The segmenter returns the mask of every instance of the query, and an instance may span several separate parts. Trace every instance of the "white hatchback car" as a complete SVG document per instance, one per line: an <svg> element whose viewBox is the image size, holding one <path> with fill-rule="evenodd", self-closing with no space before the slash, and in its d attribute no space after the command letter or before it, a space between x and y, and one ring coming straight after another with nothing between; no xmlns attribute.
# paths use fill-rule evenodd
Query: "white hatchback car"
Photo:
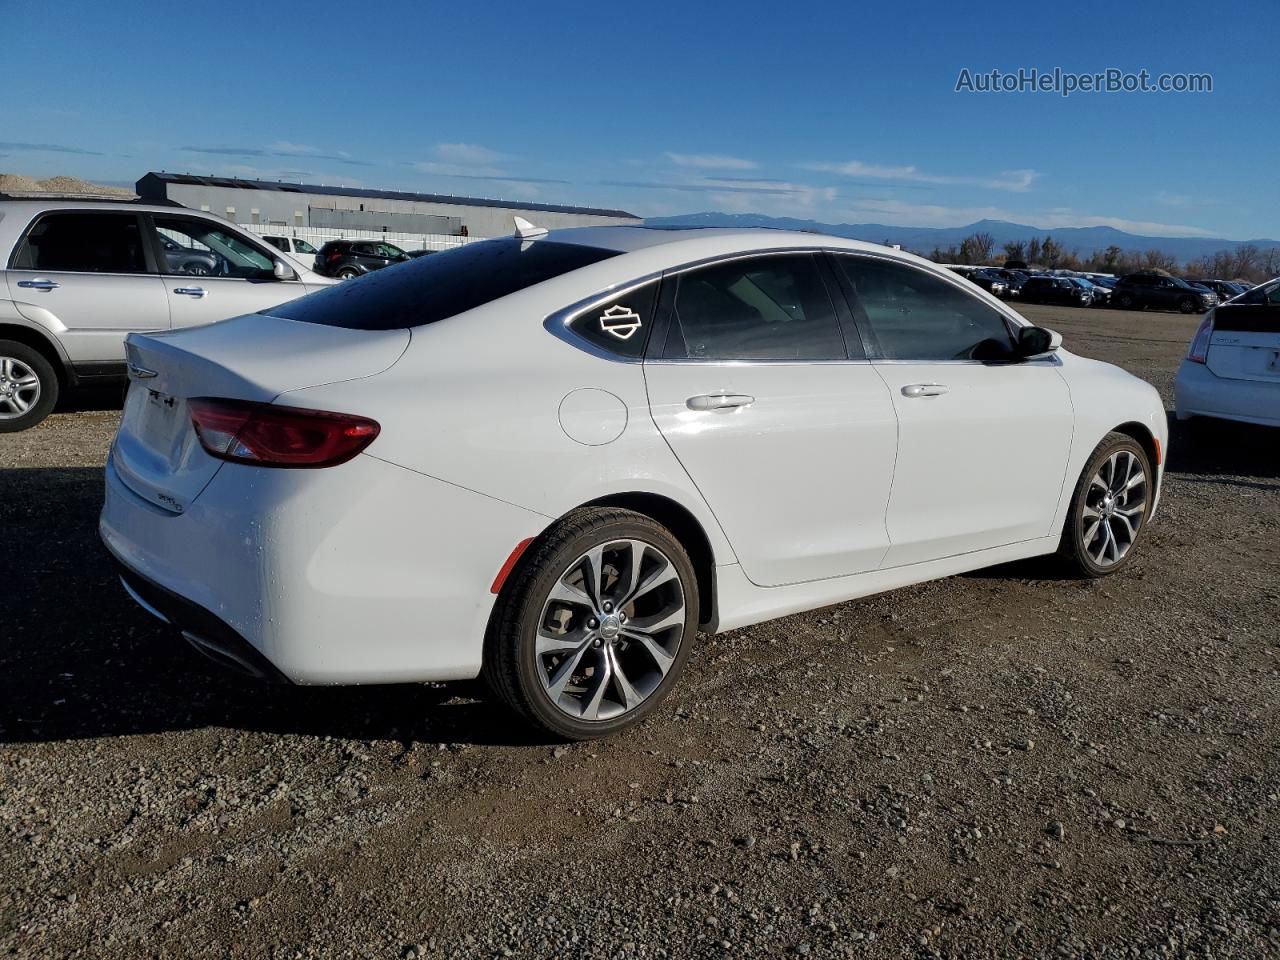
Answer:
<svg viewBox="0 0 1280 960"><path fill-rule="evenodd" d="M1176 412L1180 421L1202 416L1270 426L1280 426L1280 278L1254 288L1214 308L1204 316L1175 380Z"/></svg>
<svg viewBox="0 0 1280 960"><path fill-rule="evenodd" d="M1167 421L1155 389L1115 367L1072 355L995 298L930 262L887 248L805 233L616 227L524 232L411 261L261 313L198 329L128 337L132 384L109 460L101 533L132 596L209 655L257 675L310 684L455 680L482 674L514 709L559 737L588 738L619 730L651 712L680 674L699 628L717 632L921 581L1060 550L1081 574L1099 576L1122 568L1157 505Z"/></svg>

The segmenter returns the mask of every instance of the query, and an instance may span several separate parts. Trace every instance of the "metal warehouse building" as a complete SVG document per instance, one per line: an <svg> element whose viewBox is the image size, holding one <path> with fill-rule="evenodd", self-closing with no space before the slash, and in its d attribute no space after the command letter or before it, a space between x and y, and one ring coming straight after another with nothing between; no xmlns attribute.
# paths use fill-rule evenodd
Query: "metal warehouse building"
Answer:
<svg viewBox="0 0 1280 960"><path fill-rule="evenodd" d="M189 208L212 212L244 226L291 228L340 232L488 237L507 235L513 231L513 216L520 216L542 227L553 228L641 223L640 219L626 211L550 204L522 203L490 199L181 174L150 172L137 181L136 191L145 203L173 202Z"/></svg>

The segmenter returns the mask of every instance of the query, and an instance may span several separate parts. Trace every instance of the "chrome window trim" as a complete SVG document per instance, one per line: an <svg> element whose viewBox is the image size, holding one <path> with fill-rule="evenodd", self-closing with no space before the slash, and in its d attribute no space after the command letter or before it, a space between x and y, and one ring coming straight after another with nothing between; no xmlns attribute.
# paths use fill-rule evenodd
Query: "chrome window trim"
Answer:
<svg viewBox="0 0 1280 960"><path fill-rule="evenodd" d="M893 254L826 246L800 247L792 246L715 255L650 273L637 279L620 283L591 295L548 315L543 322L544 329L567 344L600 359L627 364L660 364L747 365L782 364L799 365L828 364L957 364L986 365L977 360L895 360L866 358L850 359L774 359L707 360L696 358L634 358L613 353L577 335L569 326L582 314L607 300L626 294L647 284L703 267L761 256L815 254L823 253L883 260L943 279L961 292L989 307L1018 327L1034 326L1029 321L1010 310L998 299L994 305L964 288L967 281L945 270L932 272Z"/></svg>
<svg viewBox="0 0 1280 960"><path fill-rule="evenodd" d="M549 314L543 321L544 328L555 337L580 350L598 358L620 363L639 364L644 362L644 357L630 357L609 351L580 336L569 327L578 317L606 301L624 295L651 283L660 281L664 274L660 270L635 280L623 282L578 301L570 306Z"/></svg>

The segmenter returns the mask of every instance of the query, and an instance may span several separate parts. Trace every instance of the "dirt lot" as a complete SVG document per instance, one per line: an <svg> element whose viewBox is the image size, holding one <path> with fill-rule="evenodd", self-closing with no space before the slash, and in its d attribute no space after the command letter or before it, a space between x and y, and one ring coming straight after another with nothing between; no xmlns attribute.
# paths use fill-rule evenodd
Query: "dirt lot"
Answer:
<svg viewBox="0 0 1280 960"><path fill-rule="evenodd" d="M266 688L217 672L132 605L113 579L95 535L102 459L117 417L108 409L57 415L33 432L0 438L0 522L6 554L0 609L0 952L17 957L698 957L775 956L1280 956L1280 458L1276 432L1219 426L1174 433L1162 511L1131 568L1105 583L1061 581L1041 563L985 571L701 640L682 685L656 720L619 740L565 748L534 742L473 685L336 690ZM1171 381L1196 321L1171 315L1029 307L1027 316L1063 331L1069 349L1118 363L1156 384L1171 405ZM1017 478L1007 464L993 467L993 483Z"/></svg>

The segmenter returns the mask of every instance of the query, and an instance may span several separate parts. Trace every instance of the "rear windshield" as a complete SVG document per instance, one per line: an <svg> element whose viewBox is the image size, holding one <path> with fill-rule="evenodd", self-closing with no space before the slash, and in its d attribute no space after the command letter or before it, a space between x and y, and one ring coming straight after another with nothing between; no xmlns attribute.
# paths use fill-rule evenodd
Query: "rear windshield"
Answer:
<svg viewBox="0 0 1280 960"><path fill-rule="evenodd" d="M381 330L420 326L445 319L542 282L618 255L618 251L542 240L534 241L507 238L471 243L461 247L379 270L362 278L341 283L261 313L288 319L356 329Z"/></svg>

